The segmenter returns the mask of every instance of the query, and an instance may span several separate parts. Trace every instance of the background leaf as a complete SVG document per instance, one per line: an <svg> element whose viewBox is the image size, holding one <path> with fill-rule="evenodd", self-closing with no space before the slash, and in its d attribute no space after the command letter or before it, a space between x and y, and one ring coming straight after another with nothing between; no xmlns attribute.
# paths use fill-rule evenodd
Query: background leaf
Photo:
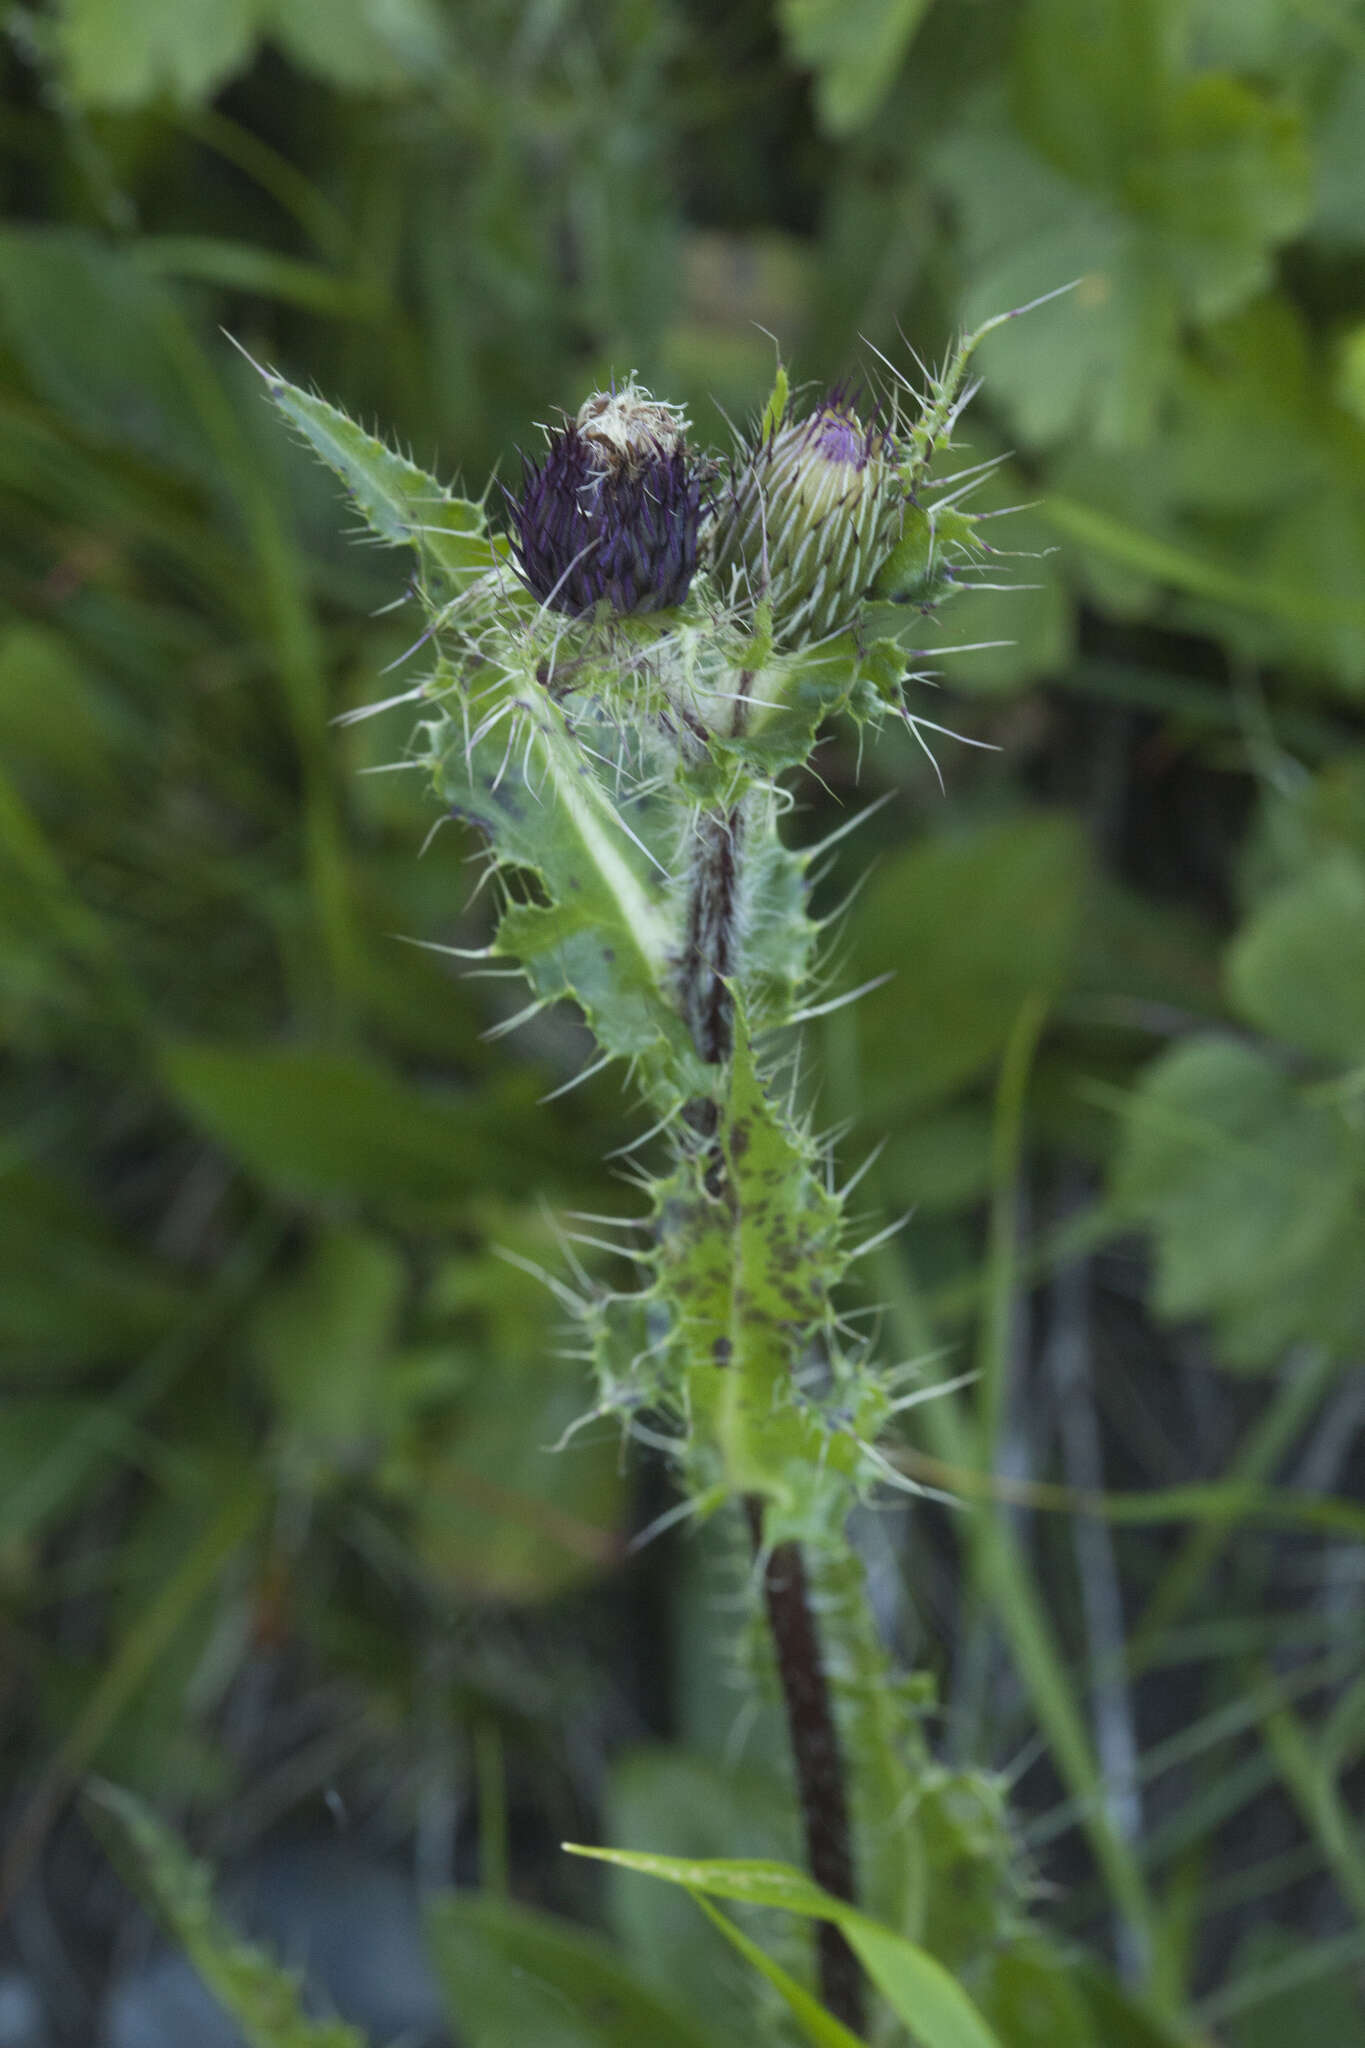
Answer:
<svg viewBox="0 0 1365 2048"><path fill-rule="evenodd" d="M1365 864L1342 853L1326 860L1264 904L1228 954L1229 990L1239 1010L1257 1027L1334 1065L1355 1065L1365 1059Z"/></svg>
<svg viewBox="0 0 1365 2048"><path fill-rule="evenodd" d="M780 19L794 61L815 73L817 103L824 126L835 135L860 127L882 104L930 0L856 0L852 8L832 5L830 0L781 0Z"/></svg>
<svg viewBox="0 0 1365 2048"><path fill-rule="evenodd" d="M491 1897L465 1894L437 1899L428 1910L428 1936L446 1991L452 2019L473 2048L492 2048L511 2039L533 2040L547 2048L628 2048L645 2039L661 2048L724 2048L723 2038L698 2027L683 2008L674 2008L638 1977L601 1940L548 1916Z"/></svg>

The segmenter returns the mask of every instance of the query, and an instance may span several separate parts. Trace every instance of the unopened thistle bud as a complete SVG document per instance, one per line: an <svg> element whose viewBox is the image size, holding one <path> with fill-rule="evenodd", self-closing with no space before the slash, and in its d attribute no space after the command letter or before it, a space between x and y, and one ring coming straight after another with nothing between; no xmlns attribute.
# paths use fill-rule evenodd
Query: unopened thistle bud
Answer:
<svg viewBox="0 0 1365 2048"><path fill-rule="evenodd" d="M771 600L775 636L782 644L819 640L851 623L861 601L898 538L905 499L894 443L879 427L865 427L847 401L836 392L808 418L773 432L734 470L711 533L711 564L721 589L744 601Z"/></svg>
<svg viewBox="0 0 1365 2048"><path fill-rule="evenodd" d="M688 451L683 414L632 383L619 392L593 394L566 428L550 433L547 456L539 466L524 458L520 497L508 495L514 555L526 585L546 606L574 616L590 614L603 599L617 615L652 612L682 602L693 579L710 468Z"/></svg>

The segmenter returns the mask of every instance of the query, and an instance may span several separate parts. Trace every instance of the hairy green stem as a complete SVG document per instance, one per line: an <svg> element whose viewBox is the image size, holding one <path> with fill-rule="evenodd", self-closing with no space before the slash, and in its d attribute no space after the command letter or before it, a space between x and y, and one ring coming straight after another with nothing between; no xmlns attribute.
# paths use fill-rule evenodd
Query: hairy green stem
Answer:
<svg viewBox="0 0 1365 2048"><path fill-rule="evenodd" d="M815 1881L840 1898L855 1901L853 1847L844 1763L801 1545L789 1540L764 1548L762 1500L751 1493L744 1502L754 1549L762 1563L765 1610L783 1697L809 1867ZM728 1063L734 1048L734 1003L731 980L737 944L745 818L740 805L702 813L693 857L679 985L679 1004L700 1056L713 1066ZM862 2028L864 2001L861 1968L841 1931L831 1923L820 1923L817 1940L819 1984L825 2006L855 2032ZM707 1149L707 1192L723 1202L728 1194L725 1148L716 1141L720 1119L716 1103L693 1104L689 1120Z"/></svg>

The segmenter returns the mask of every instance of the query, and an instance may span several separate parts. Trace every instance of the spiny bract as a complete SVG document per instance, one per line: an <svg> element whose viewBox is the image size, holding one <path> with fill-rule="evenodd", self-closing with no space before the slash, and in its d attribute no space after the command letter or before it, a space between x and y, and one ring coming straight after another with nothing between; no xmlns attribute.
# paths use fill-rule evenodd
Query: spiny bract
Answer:
<svg viewBox="0 0 1365 2048"><path fill-rule="evenodd" d="M836 391L807 418L775 429L745 456L733 472L710 536L710 560L721 589L740 602L770 600L776 635L784 644L819 640L849 624L899 535L906 493L894 439L876 425L865 426L847 400Z"/></svg>

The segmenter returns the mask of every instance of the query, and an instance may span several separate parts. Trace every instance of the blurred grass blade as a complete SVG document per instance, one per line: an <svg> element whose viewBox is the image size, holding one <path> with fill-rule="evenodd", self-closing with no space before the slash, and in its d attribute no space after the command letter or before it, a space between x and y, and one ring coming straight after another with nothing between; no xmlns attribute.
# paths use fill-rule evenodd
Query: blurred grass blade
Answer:
<svg viewBox="0 0 1365 2048"><path fill-rule="evenodd" d="M388 309L384 297L371 282L338 276L321 266L243 243L207 236L145 236L132 252L136 267L151 276L195 281L296 307L334 319L376 322L384 318Z"/></svg>
<svg viewBox="0 0 1365 2048"><path fill-rule="evenodd" d="M924 1950L825 1891L787 1864L765 1859L691 1859L565 1844L566 1850L683 1887L700 1899L715 1898L778 1909L838 1925L875 1983L922 2048L1002 2048L995 2035L949 1972ZM812 2039L852 2039L842 2027L838 2036L808 2036ZM822 2022L831 2017L814 2007Z"/></svg>
<svg viewBox="0 0 1365 2048"><path fill-rule="evenodd" d="M164 1649L201 1598L207 1593L222 1567L248 1537L260 1518L265 1500L255 1473L233 1490L194 1547L177 1565L118 1647L44 1771L19 1816L0 1869L0 1912L11 1902L53 1816L98 1749L114 1722L152 1673Z"/></svg>
<svg viewBox="0 0 1365 2048"><path fill-rule="evenodd" d="M815 2048L860 2048L859 2037L855 2035L755 1942L747 1936L701 1892L693 1890L691 1894L698 1906L725 1939L777 1992L786 2004L803 2038Z"/></svg>
<svg viewBox="0 0 1365 2048"><path fill-rule="evenodd" d="M1338 1363L1321 1346L1291 1355L1282 1373L1271 1404L1243 1440L1230 1464L1225 1485L1255 1485L1269 1478L1317 1408L1339 1370ZM1144 1667L1172 1622L1190 1605L1227 1543L1236 1524L1210 1521L1194 1532L1163 1573L1131 1638L1129 1663L1135 1672Z"/></svg>
<svg viewBox="0 0 1365 2048"><path fill-rule="evenodd" d="M1344 602L1322 591L1306 587L1302 590L1241 577L1201 558L1187 547L1170 543L1099 510L1061 496L1049 495L1043 502L1043 514L1055 528L1073 540L1180 591L1257 615L1320 625L1324 623L1357 630L1365 629L1365 603Z"/></svg>
<svg viewBox="0 0 1365 2048"><path fill-rule="evenodd" d="M88 1805L98 1826L149 1893L159 1913L213 1995L238 2024L251 2048L367 2048L360 2030L338 2020L308 2018L302 2007L299 1980L255 1945L246 1942L219 1919L213 1907L208 1873L159 1822L141 1801L113 1785L96 1784L87 1792Z"/></svg>
<svg viewBox="0 0 1365 2048"><path fill-rule="evenodd" d="M1264 1676L1257 1692L1264 1700L1263 1734L1283 1780L1358 1920L1365 1930L1365 1850L1362 1846L1359 1818L1347 1809L1337 1776L1326 1768L1321 1757L1314 1754L1301 1720L1289 1706L1265 1699L1266 1683Z"/></svg>
<svg viewBox="0 0 1365 2048"><path fill-rule="evenodd" d="M1242 2015L1289 1992L1304 1990L1333 1977L1354 1977L1365 1960L1365 1935L1354 1932L1344 1935L1322 1937L1306 1944L1295 1954L1279 1963L1232 1977L1214 1993L1200 2001L1195 2010L1196 2020L1207 2029L1221 2029Z"/></svg>

